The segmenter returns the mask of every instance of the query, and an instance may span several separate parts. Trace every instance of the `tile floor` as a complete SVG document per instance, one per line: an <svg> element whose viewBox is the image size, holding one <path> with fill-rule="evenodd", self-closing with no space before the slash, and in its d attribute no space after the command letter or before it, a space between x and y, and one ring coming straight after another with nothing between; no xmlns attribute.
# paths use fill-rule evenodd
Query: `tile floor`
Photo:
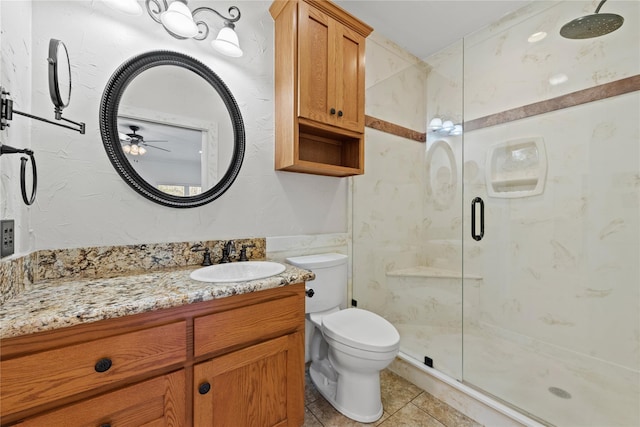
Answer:
<svg viewBox="0 0 640 427"><path fill-rule="evenodd" d="M400 427L481 427L481 425L399 376L385 369L381 374L381 394L384 411L382 418L373 424L365 424L354 421L337 412L320 394L313 385L308 374L306 375L305 398L305 421L303 427L342 427L365 426Z"/></svg>

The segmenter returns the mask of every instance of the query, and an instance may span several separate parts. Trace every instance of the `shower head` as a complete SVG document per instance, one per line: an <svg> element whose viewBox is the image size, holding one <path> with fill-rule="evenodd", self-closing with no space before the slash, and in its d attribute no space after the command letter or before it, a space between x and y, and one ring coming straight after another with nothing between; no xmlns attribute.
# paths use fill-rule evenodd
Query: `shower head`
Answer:
<svg viewBox="0 0 640 427"><path fill-rule="evenodd" d="M602 6L607 0L602 0L593 14L577 18L564 25L560 31L560 35L569 39L584 39L602 36L618 29L623 25L624 19L621 15L606 13L600 14L599 11Z"/></svg>

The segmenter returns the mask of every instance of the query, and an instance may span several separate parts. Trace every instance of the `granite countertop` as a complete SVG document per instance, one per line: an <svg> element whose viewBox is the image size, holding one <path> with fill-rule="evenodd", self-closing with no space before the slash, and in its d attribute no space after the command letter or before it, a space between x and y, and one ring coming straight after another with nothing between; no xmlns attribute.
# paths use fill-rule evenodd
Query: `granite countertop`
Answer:
<svg viewBox="0 0 640 427"><path fill-rule="evenodd" d="M188 276L192 271L201 267L191 267L101 279L64 279L35 283L23 292L0 305L0 338L8 338L87 323L157 310L284 286L305 281L312 280L316 277L312 272L283 263L286 267L285 271L278 275L263 279L233 283L206 283L193 280Z"/></svg>

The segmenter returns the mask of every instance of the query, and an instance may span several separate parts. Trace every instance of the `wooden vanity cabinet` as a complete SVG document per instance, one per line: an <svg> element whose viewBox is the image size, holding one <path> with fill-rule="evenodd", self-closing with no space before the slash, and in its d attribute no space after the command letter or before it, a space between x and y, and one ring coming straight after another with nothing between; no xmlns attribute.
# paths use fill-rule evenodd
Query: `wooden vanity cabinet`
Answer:
<svg viewBox="0 0 640 427"><path fill-rule="evenodd" d="M333 176L346 176L362 174L364 170L365 39L373 29L331 2L323 0L275 0L271 6L270 12L275 21L276 157L276 169Z"/></svg>
<svg viewBox="0 0 640 427"><path fill-rule="evenodd" d="M299 364L300 358L304 359L304 337L302 331L263 342L211 360L194 365L194 427L257 426L300 426L304 420L299 418L298 408L303 405L303 397L300 393L299 384L304 379L296 377L303 372L293 373L290 366Z"/></svg>
<svg viewBox="0 0 640 427"><path fill-rule="evenodd" d="M183 426L186 419L185 378L184 369L180 371L164 375L115 391L73 404L67 405L42 415L36 415L16 424L21 427L68 426Z"/></svg>
<svg viewBox="0 0 640 427"><path fill-rule="evenodd" d="M304 283L71 327L2 340L0 358L0 424L26 426L177 426L301 426L304 420Z"/></svg>

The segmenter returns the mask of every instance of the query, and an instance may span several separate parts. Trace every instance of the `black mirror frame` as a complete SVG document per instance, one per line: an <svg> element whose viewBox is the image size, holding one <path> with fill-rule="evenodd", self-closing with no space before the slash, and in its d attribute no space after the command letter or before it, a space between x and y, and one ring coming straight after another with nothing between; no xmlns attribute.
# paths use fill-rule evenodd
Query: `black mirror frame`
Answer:
<svg viewBox="0 0 640 427"><path fill-rule="evenodd" d="M118 173L130 187L149 200L165 206L177 208L189 208L201 206L211 202L226 192L235 180L240 170L244 157L246 141L244 125L240 110L231 92L217 74L201 62L187 55L169 51L152 51L131 58L119 67L111 77L103 93L100 105L99 121L102 140L109 159ZM172 65L181 67L192 71L204 79L215 89L222 99L231 117L234 136L234 149L229 167L220 181L213 187L199 195L181 197L165 193L147 183L133 168L121 147L117 126L118 107L124 91L133 79L145 70L162 65Z"/></svg>

